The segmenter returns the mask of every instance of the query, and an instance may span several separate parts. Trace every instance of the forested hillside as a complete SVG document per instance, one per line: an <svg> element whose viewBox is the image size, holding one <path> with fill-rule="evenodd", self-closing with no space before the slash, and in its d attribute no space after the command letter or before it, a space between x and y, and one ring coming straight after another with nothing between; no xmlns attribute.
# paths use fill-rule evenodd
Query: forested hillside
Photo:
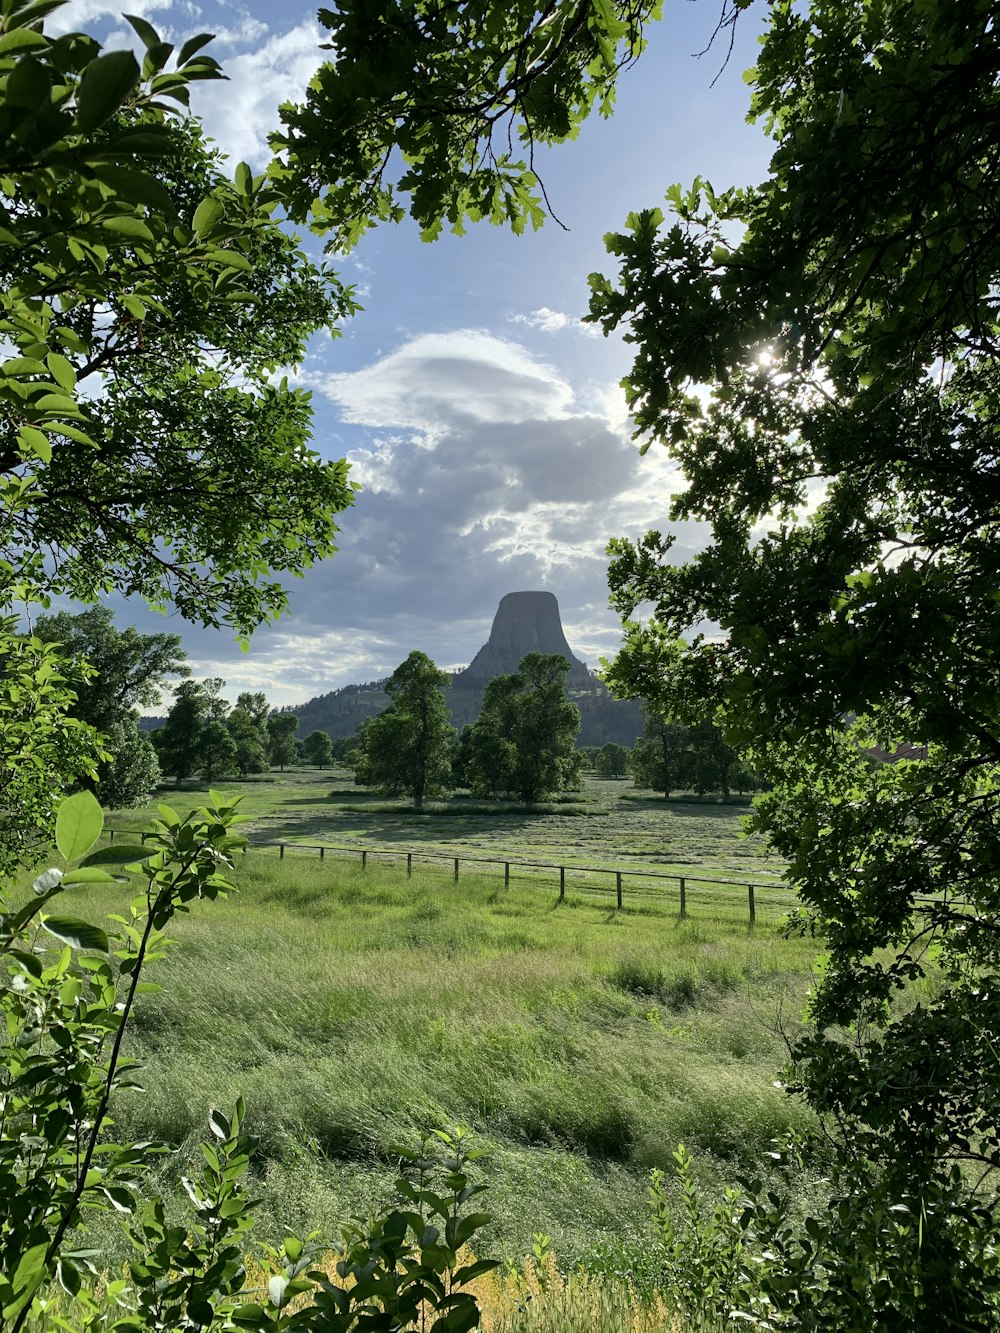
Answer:
<svg viewBox="0 0 1000 1333"><path fill-rule="evenodd" d="M592 675L587 683L571 680L567 693L581 712L580 746L599 746L611 741L630 747L642 732L643 722L640 706L636 702L615 700L601 680ZM363 684L344 686L293 708L299 720L298 734L303 737L315 730L325 731L333 738L352 735L363 721L383 711L389 704L383 680ZM479 714L486 682L463 682L460 672L445 695L453 724L458 728L475 722Z"/></svg>

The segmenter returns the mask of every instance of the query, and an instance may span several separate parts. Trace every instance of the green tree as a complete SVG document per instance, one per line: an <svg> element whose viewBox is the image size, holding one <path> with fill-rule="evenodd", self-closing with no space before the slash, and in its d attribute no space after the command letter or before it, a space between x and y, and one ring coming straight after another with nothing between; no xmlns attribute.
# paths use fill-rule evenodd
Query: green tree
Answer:
<svg viewBox="0 0 1000 1333"><path fill-rule="evenodd" d="M486 687L480 716L471 731L468 774L473 791L479 794L510 795L528 804L577 785L580 761L573 744L580 727L580 710L565 697L565 680L570 663L560 654L529 653L522 659L517 673L495 677Z"/></svg>
<svg viewBox="0 0 1000 1333"><path fill-rule="evenodd" d="M599 749L596 758L596 770L600 776L620 778L625 776L628 766L629 751L626 747L614 742L608 742Z"/></svg>
<svg viewBox="0 0 1000 1333"><path fill-rule="evenodd" d="M16 616L0 616L0 874L5 880L16 873L19 866L32 866L51 839L61 792L79 783L93 784L97 780L98 766L107 756L95 731L73 714L76 697L71 675L80 676L52 644L34 635L20 634Z"/></svg>
<svg viewBox="0 0 1000 1333"><path fill-rule="evenodd" d="M414 808L421 809L425 796L444 794L450 790L452 747L458 733L451 724L443 692L451 683L449 674L439 670L426 654L415 650L393 673L384 687L392 701L390 707L359 729L359 747L355 764L355 782L393 793L404 793L413 797Z"/></svg>
<svg viewBox="0 0 1000 1333"><path fill-rule="evenodd" d="M661 14L656 0L622 0L584 8L569 0L540 7L530 0L474 6L443 6L435 0L391 1L376 16L359 0L345 0L335 8L319 11L333 55L312 80L304 104L282 108L284 129L271 140L281 155L275 169L292 214L331 236L331 249L347 248L380 219L400 220L404 215L401 196L409 195L409 210L428 240L438 235L445 223L460 234L467 220L508 224L517 233L544 222L545 192L535 173L535 147L572 139L594 106L605 116L611 113L617 71L637 58L644 47L643 22Z"/></svg>
<svg viewBox="0 0 1000 1333"><path fill-rule="evenodd" d="M274 215L279 195L241 164L229 181L195 121L171 116L165 96L186 103L189 80L218 77L218 67L197 39L177 52L176 68L166 68L175 49L139 18L132 23L147 49L142 69L129 51L104 54L92 39L75 32L52 39L42 31L39 11L11 0L0 25L11 37L0 60L3 257L0 261L0 313L9 350L0 363L0 548L49 587L89 601L112 589L138 593L208 624L231 623L244 634L285 605L277 574L301 568L334 550L335 514L352 501L344 463L324 463L307 448L310 420L308 393L271 380L274 366L300 361L308 335L354 310L349 295L325 269L314 266Z"/></svg>
<svg viewBox="0 0 1000 1333"><path fill-rule="evenodd" d="M209 784L217 778L229 776L238 771L238 760L237 745L224 722L217 719L211 719L206 722L200 733L197 760L198 767Z"/></svg>
<svg viewBox="0 0 1000 1333"><path fill-rule="evenodd" d="M271 740L267 725L271 709L263 692L242 692L238 695L236 706L226 719L226 724L237 746L237 767L241 776L265 772L269 764Z"/></svg>
<svg viewBox="0 0 1000 1333"><path fill-rule="evenodd" d="M157 752L148 734L140 731L134 718L126 717L112 724L102 735L102 742L111 758L99 764L97 780L93 787L95 794L106 809L120 809L140 805L152 793L162 777Z"/></svg>
<svg viewBox="0 0 1000 1333"><path fill-rule="evenodd" d="M295 735L298 725L298 717L290 713L273 713L268 717L267 724L269 739L269 763L283 771L286 764L295 764L298 756Z"/></svg>
<svg viewBox="0 0 1000 1333"><path fill-rule="evenodd" d="M723 800L728 800L733 790L746 791L755 790L758 784L756 777L750 770L737 749L727 742L722 727L713 721L704 721L687 729L687 741L685 751L687 771L683 775L684 785L699 794L719 793Z"/></svg>
<svg viewBox="0 0 1000 1333"><path fill-rule="evenodd" d="M93 607L77 614L63 612L39 617L34 628L38 637L61 646L65 656L74 661L85 662L93 670L75 682L76 703L75 714L99 730L106 729L133 710L158 705L167 676L190 676L180 636L173 634L142 634L132 626L121 630L115 627L112 612L103 607Z"/></svg>
<svg viewBox="0 0 1000 1333"><path fill-rule="evenodd" d="M578 747L577 752L581 771L596 771L597 765L597 757L600 747L592 746Z"/></svg>
<svg viewBox="0 0 1000 1333"><path fill-rule="evenodd" d="M689 729L685 724L668 720L646 708L644 735L637 739L629 758L629 768L636 786L663 793L666 800L673 792L686 788L690 769L688 754Z"/></svg>
<svg viewBox="0 0 1000 1333"><path fill-rule="evenodd" d="M641 602L656 608L648 650L701 622L716 622L724 634L692 643L686 669L774 787L759 803L755 823L786 858L812 927L824 934L829 959L810 1001L812 1028L794 1044L795 1084L843 1133L844 1151L869 1162L881 1204L904 1196L934 1239L903 1283L858 1278L829 1298L828 1326L914 1326L906 1312L938 1310L940 1328L989 1325L989 1274L962 1254L952 1223L971 1196L951 1174L956 1161L1000 1167L1000 1083L995 1056L1000 1030L1000 843L1000 697L994 687L1000 653L995 571L1000 564L996 467L1000 364L996 293L1000 276L1000 167L994 149L1000 41L992 2L816 0L799 6L774 2L752 81L752 110L776 139L769 177L760 187L717 192L703 182L668 192L673 218L648 209L608 242L620 265L617 280L593 277L592 315L606 330L623 329L638 351L625 391L641 436L667 445L689 479L670 516L711 525L710 546L687 565L669 564L670 537L612 543L613 600L627 618ZM841 1208L831 1215L844 1256L874 1197L849 1183ZM926 761L871 765L865 749L876 742L892 753L900 739L928 744ZM634 653L615 674L617 686L642 693ZM951 1268L970 1277L939 1300L947 1241ZM878 1270L892 1274L888 1229ZM901 989L914 986L917 1003L896 1004Z"/></svg>
<svg viewBox="0 0 1000 1333"><path fill-rule="evenodd" d="M196 772L200 762L202 734L206 725L208 700L202 683L186 679L175 689L175 700L167 715L164 725L151 734L163 773L175 775L176 785Z"/></svg>
<svg viewBox="0 0 1000 1333"><path fill-rule="evenodd" d="M263 737L262 730L253 714L238 704L226 717L226 726L235 746L235 763L240 776L265 772L268 766L268 739L265 727Z"/></svg>
<svg viewBox="0 0 1000 1333"><path fill-rule="evenodd" d="M222 722L226 720L230 710L230 705L223 695L226 684L225 680L219 677L203 678L199 683L204 700L205 720Z"/></svg>
<svg viewBox="0 0 1000 1333"><path fill-rule="evenodd" d="M331 765L333 757L333 749L330 736L324 731L317 730L309 734L303 742L304 756L306 760L320 768Z"/></svg>
<svg viewBox="0 0 1000 1333"><path fill-rule="evenodd" d="M65 612L39 617L34 631L40 638L59 645L64 656L75 665L73 715L102 733L108 757L99 763L95 781L89 784L104 807L114 809L138 804L155 785L160 775L155 752L149 739L138 731L138 709L158 704L167 676L190 674L179 636L172 634L142 634L134 628L116 629L111 611L96 606L76 615Z"/></svg>

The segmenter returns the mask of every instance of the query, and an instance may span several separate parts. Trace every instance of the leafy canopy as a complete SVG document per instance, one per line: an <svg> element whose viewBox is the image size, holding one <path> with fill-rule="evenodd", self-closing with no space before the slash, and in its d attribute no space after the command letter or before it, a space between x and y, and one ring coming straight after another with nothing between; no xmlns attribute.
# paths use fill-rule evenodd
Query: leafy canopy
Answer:
<svg viewBox="0 0 1000 1333"><path fill-rule="evenodd" d="M561 654L528 653L520 662L518 673L497 676L487 684L477 724L467 730L468 737L465 767L470 786L476 794L507 795L529 804L577 785L581 759L574 745L580 726L580 709L565 697L565 680L571 665Z"/></svg>
<svg viewBox="0 0 1000 1333"><path fill-rule="evenodd" d="M5 1L0 8L0 329L10 347L0 365L0 546L43 586L89 601L113 589L176 605L185 616L212 625L230 623L242 634L279 612L287 596L275 575L294 572L334 550L335 515L352 501L344 463L323 463L309 448L309 395L270 380L276 369L300 361L307 335L354 311L350 295L327 270L313 266L275 216L280 196L242 163L229 181L194 120L179 120L165 98L186 104L190 80L220 77L216 62L201 50L208 38L194 38L177 52L142 19L133 23L147 50L141 67L129 51L103 53L94 39L77 33L49 38L40 21L54 6Z"/></svg>
<svg viewBox="0 0 1000 1333"><path fill-rule="evenodd" d="M812 1028L795 1047L798 1080L814 1104L850 1129L851 1144L910 1181L939 1176L955 1158L1000 1166L1000 1089L992 1056L1000 1019L1000 849L997 844L1000 700L993 686L1000 650L996 571L1000 563L996 456L1000 398L996 125L1000 39L988 0L842 0L801 5L774 0L753 83L753 110L776 140L770 175L760 188L717 192L703 182L668 193L672 217L655 210L636 214L607 244L620 263L617 279L594 275L591 318L624 331L637 353L625 387L642 438L668 446L689 481L669 512L711 524L710 546L687 565L671 565L669 538L612 542L611 587L623 616L651 604L654 618L635 626L618 679L626 686L679 674L724 714L731 737L749 746L774 785L755 821L787 858L813 926L824 934L831 956L812 1000ZM929 745L927 761L875 764L867 752L876 743L891 755L902 740ZM698 637L677 666L670 643L705 621L722 626L718 638ZM923 982L916 1004L897 1006L902 987Z"/></svg>
<svg viewBox="0 0 1000 1333"><path fill-rule="evenodd" d="M420 809L425 797L447 793L451 785L451 754L457 733L451 723L443 692L452 683L449 674L439 670L426 654L415 650L392 674L384 687L392 700L388 709L366 723L359 732L360 746L355 762L355 782L393 793L404 793L413 797L414 807Z"/></svg>
<svg viewBox="0 0 1000 1333"><path fill-rule="evenodd" d="M535 147L571 139L595 105L604 117L612 112L617 71L637 58L644 47L643 26L662 12L658 0L561 0L540 7L535 0L477 0L460 6L443 0L346 0L318 13L334 56L313 78L304 103L282 107L283 130L271 138L281 157L275 172L293 213L331 236L331 248L350 248L374 222L404 218L403 196L425 239L437 237L445 223L461 234L466 220L510 225L516 233L542 224L547 200L534 168Z"/></svg>

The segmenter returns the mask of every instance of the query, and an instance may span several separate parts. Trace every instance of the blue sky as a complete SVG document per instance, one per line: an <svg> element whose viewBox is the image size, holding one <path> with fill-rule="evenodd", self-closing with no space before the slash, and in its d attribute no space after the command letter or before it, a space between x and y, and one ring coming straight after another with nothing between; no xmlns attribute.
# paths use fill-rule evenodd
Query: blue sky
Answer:
<svg viewBox="0 0 1000 1333"><path fill-rule="evenodd" d="M343 521L340 553L292 584L289 614L277 625L259 631L245 654L232 636L156 615L139 603L111 600L120 623L181 633L196 675L223 675L232 698L242 689L264 690L275 704L293 704L346 683L385 676L416 647L447 667L466 664L486 638L499 598L511 590L546 589L557 595L569 643L590 664L615 651L620 629L607 604L605 542L666 525L665 511L677 477L662 453L639 455L617 383L630 366L627 347L582 325L589 271L613 272L601 239L633 210L659 204L668 185L701 174L718 187L763 179L770 152L762 130L744 123L749 93L741 72L752 63L764 10L743 14L726 68L727 32L700 58L717 22L721 0L666 0L664 20L650 29L650 50L620 81L618 110L612 120L587 122L578 139L538 159L553 207L569 231L550 222L538 233L517 238L486 225L426 246L409 224L372 232L340 267L366 307L337 340L317 335L295 376L314 392L314 446L326 457L348 457L363 490ZM321 33L311 6L256 0L250 5L129 0L128 12L142 14L171 40L210 30L229 82L195 88L192 107L231 160L262 168L279 102L299 96L320 59ZM71 0L50 26L90 31L112 46L134 44L131 31L104 0ZM678 532L677 558L697 548L699 533L692 528Z"/></svg>

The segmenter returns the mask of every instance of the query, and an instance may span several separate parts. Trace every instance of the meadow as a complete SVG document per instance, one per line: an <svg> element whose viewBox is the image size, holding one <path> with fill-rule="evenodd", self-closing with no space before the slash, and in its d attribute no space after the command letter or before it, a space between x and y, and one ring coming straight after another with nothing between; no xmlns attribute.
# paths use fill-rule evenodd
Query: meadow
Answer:
<svg viewBox="0 0 1000 1333"><path fill-rule="evenodd" d="M158 1184L169 1190L195 1159L209 1108L245 1096L258 1146L255 1159L261 1235L319 1229L331 1235L350 1214L367 1214L386 1203L396 1171L395 1144L413 1145L435 1126L469 1125L488 1149L486 1210L494 1217L479 1245L514 1261L544 1232L563 1266L649 1242L645 1189L651 1167L669 1168L678 1141L692 1148L705 1189L717 1194L741 1172L761 1164L774 1137L811 1128L807 1110L774 1085L785 1058L785 1036L800 1020L816 956L816 942L781 935L788 892L764 903L751 930L742 893L724 887L692 893L684 921L670 892L634 894L618 912L612 894L571 879L562 903L553 877L515 873L505 887L502 868L464 869L457 885L448 865L379 861L276 852L252 847L234 868L239 894L174 920L175 947L154 971L162 992L141 997L130 1052L142 1061L144 1091L124 1093L114 1109L118 1135L170 1141L179 1151L163 1161ZM296 771L262 783L221 785L243 793L249 838L376 847L408 846L593 864L674 869L696 876L776 876L776 865L740 836L744 808L634 798L630 783L591 781L579 801L543 810L422 814L355 790L343 776ZM111 890L76 890L80 914L96 917L116 909ZM167 790L160 796L183 811L199 800L197 790ZM118 829L141 827L144 812L120 812L111 818Z"/></svg>

